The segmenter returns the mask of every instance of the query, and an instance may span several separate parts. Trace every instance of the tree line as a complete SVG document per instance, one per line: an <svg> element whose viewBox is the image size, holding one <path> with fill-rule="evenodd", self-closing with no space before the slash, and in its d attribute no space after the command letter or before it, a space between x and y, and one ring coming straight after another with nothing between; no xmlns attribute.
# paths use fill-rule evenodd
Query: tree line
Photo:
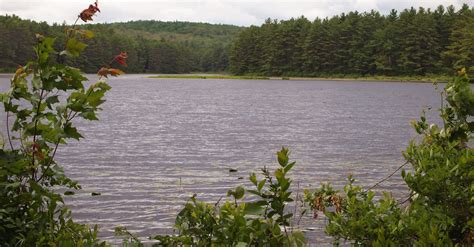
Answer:
<svg viewBox="0 0 474 247"><path fill-rule="evenodd" d="M241 28L236 26L228 25L217 25L202 23L176 22L146 21L134 21L125 23L82 25L84 29L92 30L95 34L95 38L84 41L88 46L78 59L65 62L70 65L80 68L87 72L95 72L103 65L109 63L108 59L121 51L127 51L130 66L123 70L129 73L170 73L209 72L220 72L228 69L228 48L232 39ZM0 71L10 72L15 70L20 64L24 64L34 56L33 47L36 41L35 37L36 33L56 37L55 45L57 49L65 43L65 30L72 27L62 24L50 24L21 19L17 16L0 16Z"/></svg>
<svg viewBox="0 0 474 247"><path fill-rule="evenodd" d="M303 76L386 75L390 76L405 75L450 74L461 67L466 67L470 72L474 71L474 9L465 4L458 11L452 6L447 7L439 6L436 10L410 8L399 12L392 10L387 16L375 11L361 13L350 12L328 18L311 21L304 17L281 21L268 19L262 25L245 28L229 25L218 25L203 23L147 21L134 21L122 23L83 25L83 28L94 31L96 36L86 42L88 46L84 53L78 59L66 62L87 72L94 72L103 65L108 63L107 59L121 51L127 51L130 66L124 70L129 73L178 73L201 72L229 72L240 75ZM58 46L64 42L66 29L71 26L23 20L16 16L0 16L0 71L10 72L33 57L33 47L36 33L56 37Z"/></svg>
<svg viewBox="0 0 474 247"><path fill-rule="evenodd" d="M316 18L313 22L304 17L281 21L267 19L263 25L249 27L241 32L233 44L230 55L230 71L236 74L245 74L305 76L348 75L407 75L450 74L456 69L464 66L474 71L474 9L465 4L457 12L453 6L446 7L440 6L435 10L410 8L399 12L392 10L387 16L375 11L361 13L351 12L323 19Z"/></svg>

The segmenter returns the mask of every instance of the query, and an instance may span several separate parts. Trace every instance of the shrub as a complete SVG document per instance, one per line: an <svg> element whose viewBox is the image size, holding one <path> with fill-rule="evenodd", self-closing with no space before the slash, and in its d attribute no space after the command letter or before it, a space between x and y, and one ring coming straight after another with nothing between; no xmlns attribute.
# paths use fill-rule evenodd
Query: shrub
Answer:
<svg viewBox="0 0 474 247"><path fill-rule="evenodd" d="M354 180L350 177L343 193L336 192L330 185L325 185L317 190L305 192L306 200L315 212L322 211L330 219L325 231L334 238L336 244L341 239L349 240L356 245L393 246L407 245L428 246L449 246L458 244L467 246L473 243L474 232L473 207L474 189L473 185L474 175L474 150L467 145L471 139L474 128L474 96L464 69L454 80L447 84L442 95L446 97L447 106L443 103L439 113L444 125L428 124L423 114L420 121L414 122L413 127L421 137L420 141L412 140L404 153L406 164L411 164L410 172L402 171L402 176L410 191L410 196L399 203L386 192L382 199L375 200L375 192L353 184ZM325 210L329 207L335 207L337 210Z"/></svg>
<svg viewBox="0 0 474 247"><path fill-rule="evenodd" d="M97 239L97 225L91 229L86 225L76 223L72 220L70 210L65 206L63 198L56 188L67 188L66 195L74 194L73 190L80 189L79 184L66 176L62 168L54 159L59 146L65 144L67 140L74 139L78 140L83 137L74 126L74 119L97 120L97 113L100 109L104 95L110 88L103 79L85 89L84 82L88 80L78 69L64 65L65 57L76 58L86 46L81 40L93 37L89 31L78 29L75 24L65 32L67 37L64 50L57 53L53 47L55 39L36 34L37 44L35 48L36 59L17 69L11 81L10 89L5 93L0 95L6 114L7 135L0 148L0 244L4 246L103 246L107 244ZM80 13L76 23L80 19L87 21L99 10L96 2ZM100 78L123 73L118 70L105 67L99 71ZM118 62L124 62L125 53L114 58Z"/></svg>
<svg viewBox="0 0 474 247"><path fill-rule="evenodd" d="M278 161L280 168L276 169L272 176L267 168L262 169L262 179L258 179L256 174L251 174L250 180L255 186L255 190L247 190L241 186L229 191L227 195L232 198L221 205L219 203L211 204L199 201L193 196L176 218L175 226L178 231L177 236L163 235L158 235L153 238L160 241L156 246L209 246L213 245L224 246L301 246L306 243L303 232L297 231L291 231L287 229L292 214L285 210L286 204L292 201L290 188L292 181L287 177L287 173L293 168L295 162L289 163L289 150L283 147L277 154ZM255 196L252 201L242 200L247 192Z"/></svg>

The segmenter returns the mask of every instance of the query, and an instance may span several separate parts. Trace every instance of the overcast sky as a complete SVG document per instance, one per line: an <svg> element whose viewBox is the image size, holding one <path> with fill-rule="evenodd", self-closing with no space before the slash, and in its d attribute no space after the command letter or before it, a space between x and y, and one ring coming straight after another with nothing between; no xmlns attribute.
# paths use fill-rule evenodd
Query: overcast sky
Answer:
<svg viewBox="0 0 474 247"><path fill-rule="evenodd" d="M474 0L337 0L316 0L308 1L294 0L278 1L258 0L250 1L210 0L99 0L99 7L102 12L93 20L97 22L114 22L134 20L155 20L172 21L176 20L185 21L231 24L245 26L262 24L266 18L279 19L286 19L303 15L312 20L317 17L322 18L354 10L361 12L373 9L377 10L384 14L388 13L392 9L402 10L412 6L416 7L435 8L439 5L453 5L458 9L464 2L473 7ZM14 14L24 18L42 21L61 23L65 21L72 24L78 13L95 0L0 0L0 14Z"/></svg>

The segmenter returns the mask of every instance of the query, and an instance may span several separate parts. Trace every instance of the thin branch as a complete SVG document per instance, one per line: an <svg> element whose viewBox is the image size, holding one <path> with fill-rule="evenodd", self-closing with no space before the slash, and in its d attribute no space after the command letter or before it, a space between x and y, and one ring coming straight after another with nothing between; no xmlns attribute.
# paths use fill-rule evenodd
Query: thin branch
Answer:
<svg viewBox="0 0 474 247"><path fill-rule="evenodd" d="M67 44L70 38L71 38L70 36L72 32L69 32L69 31L66 27L66 37L64 46L64 50L66 50L67 46ZM75 29L76 25L80 18L79 16L78 16L71 28L72 31Z"/></svg>
<svg viewBox="0 0 474 247"><path fill-rule="evenodd" d="M397 172L401 169L408 164L409 164L409 161L406 161L405 163L400 166L394 171L389 175L383 179L379 181L365 191L366 192L370 190L371 190L376 187L380 184L387 180L391 177Z"/></svg>
<svg viewBox="0 0 474 247"><path fill-rule="evenodd" d="M11 138L10 134L9 125L9 113L7 110L6 115L7 113L6 117L6 121L7 135L10 146L12 151L13 151L14 148L13 147ZM11 103L11 100L10 101Z"/></svg>
<svg viewBox="0 0 474 247"><path fill-rule="evenodd" d="M79 112L75 112L71 117L69 114L66 120L68 122L72 121L72 119L74 119L78 113ZM72 113L72 112L73 111L69 112Z"/></svg>
<svg viewBox="0 0 474 247"><path fill-rule="evenodd" d="M42 84L39 100L35 115L34 117L36 117L35 122L33 136L33 145L36 145L36 138L37 132L38 118L42 101L43 99L44 88ZM37 59L38 67L40 64L40 60L39 47L39 43L37 46ZM32 168L32 177L35 181L36 179L36 169L34 168ZM32 159L32 167L36 166L35 165L35 155L33 152ZM41 82L43 78L42 77L41 68L39 68L38 71ZM34 91L34 86L33 89Z"/></svg>
<svg viewBox="0 0 474 247"><path fill-rule="evenodd" d="M218 206L223 197L224 196L221 196L214 205L216 208Z"/></svg>
<svg viewBox="0 0 474 247"><path fill-rule="evenodd" d="M408 197L409 198L404 199L406 200L401 201L397 201L398 205L402 205L412 199L412 197L416 194L412 191L411 191Z"/></svg>
<svg viewBox="0 0 474 247"><path fill-rule="evenodd" d="M55 147L53 153L46 167L46 168L40 177L37 181L38 182L43 179L44 176L49 169L53 161L57 150L60 142L61 142L62 138L61 138L56 142ZM70 112L66 114L66 120L65 125L66 125L76 116L78 112L76 112L70 117L72 110ZM88 92L90 93L86 96L89 97L91 92Z"/></svg>
<svg viewBox="0 0 474 247"><path fill-rule="evenodd" d="M440 92L441 110L440 108L441 114L442 116L444 113L445 106L444 101L444 92ZM447 127L447 125L445 117L441 117L443 121L443 128L446 129Z"/></svg>
<svg viewBox="0 0 474 247"><path fill-rule="evenodd" d="M35 117L37 118L38 117L40 109L40 108L43 98L44 89L41 89L40 97L39 100L38 105L36 111ZM37 128L38 120L36 118L35 123L33 135L33 144L36 143ZM33 163L34 161L34 156L33 158Z"/></svg>
<svg viewBox="0 0 474 247"><path fill-rule="evenodd" d="M291 223L292 223L293 227L295 227L295 220L294 220L297 214L298 204L300 188L300 183L301 182L297 181L297 189L296 193L295 200L293 219Z"/></svg>
<svg viewBox="0 0 474 247"><path fill-rule="evenodd" d="M55 147L53 153L47 165L45 170L43 171L41 175L36 181L37 182L41 181L43 179L45 175L49 170L57 150L61 139L60 139L56 142Z"/></svg>
<svg viewBox="0 0 474 247"><path fill-rule="evenodd" d="M73 33L69 31L67 27L65 30L65 35L64 49L62 50L66 50L67 48L67 44L70 38L71 38L71 33ZM59 63L64 63L64 57L60 55L62 54L60 53L58 53L57 58ZM75 28L77 23L80 18L80 16L78 16L75 21L71 28L73 31Z"/></svg>

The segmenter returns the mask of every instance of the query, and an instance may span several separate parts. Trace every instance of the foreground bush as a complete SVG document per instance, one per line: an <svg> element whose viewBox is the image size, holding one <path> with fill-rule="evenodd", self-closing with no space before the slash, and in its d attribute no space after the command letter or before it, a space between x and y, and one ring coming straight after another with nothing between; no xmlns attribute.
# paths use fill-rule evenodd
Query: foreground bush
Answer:
<svg viewBox="0 0 474 247"><path fill-rule="evenodd" d="M176 219L176 227L179 232L177 236L164 236L158 235L152 238L160 241L159 246L245 246L303 246L306 242L303 232L297 231L289 231L290 220L293 215L285 210L286 204L293 201L290 188L292 181L286 176L296 163L289 163L289 149L282 148L277 154L279 166L273 174L266 168L262 169L261 180L254 174L250 175L250 180L256 187L251 190L247 190L240 186L233 190L229 190L227 196L234 200L228 200L221 205L219 203L211 204L199 201L192 197L191 202L187 203ZM242 200L246 193L255 196L248 202Z"/></svg>
<svg viewBox="0 0 474 247"><path fill-rule="evenodd" d="M37 44L35 48L36 59L17 69L11 81L11 86L7 93L0 94L0 100L3 104L6 115L7 132L0 146L0 246L102 246L107 244L97 238L97 225L92 230L86 225L76 223L72 220L70 211L64 204L62 195L57 192L59 188L66 189L65 195L74 194L73 190L80 189L78 183L65 176L62 168L54 159L58 148L69 139L79 140L82 136L74 126L74 119L98 120L96 115L103 100L104 95L110 88L105 81L100 81L85 88L83 83L88 80L78 69L63 65L64 61L78 56L86 46L81 40L91 38L92 34L88 31L78 29L75 24L65 32L67 37L64 49L57 53L53 47L55 39L36 34ZM81 12L76 22L80 19L88 22L98 10L97 3ZM105 67L98 71L100 76L121 74L119 70ZM125 54L120 54L114 61L124 63Z"/></svg>
<svg viewBox="0 0 474 247"><path fill-rule="evenodd" d="M306 200L315 212L322 211L330 219L325 231L334 238L336 244L341 239L350 240L354 245L373 246L450 246L455 245L472 246L474 235L474 222L473 218L474 206L474 150L469 145L474 128L474 96L467 76L462 69L459 76L446 85L443 94L447 103L441 106L440 115L444 125L428 124L424 116L418 121L413 123L414 128L421 137L420 141L411 141L404 154L407 163L412 166L409 172L402 170L402 176L410 190L408 198L397 201L386 191L381 199L375 199L375 192L355 185L352 176L341 194L327 184L315 191L306 190ZM335 207L335 210L325 210L330 207Z"/></svg>

